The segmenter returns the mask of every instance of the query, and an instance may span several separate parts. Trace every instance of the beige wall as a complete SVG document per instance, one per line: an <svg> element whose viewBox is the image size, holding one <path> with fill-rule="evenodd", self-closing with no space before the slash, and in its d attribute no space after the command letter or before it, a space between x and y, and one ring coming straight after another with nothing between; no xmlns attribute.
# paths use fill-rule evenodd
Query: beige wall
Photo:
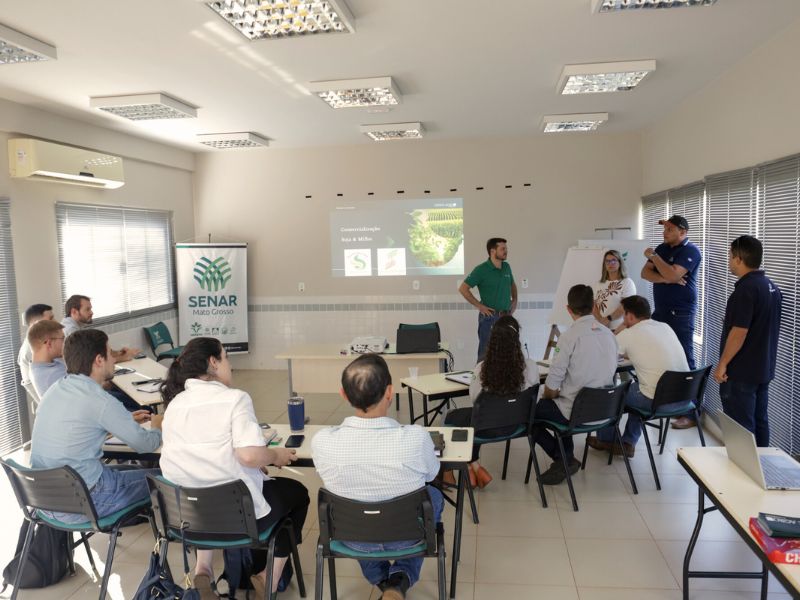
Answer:
<svg viewBox="0 0 800 600"><path fill-rule="evenodd" d="M453 294L460 277L421 277L421 291L412 293L411 278L332 278L330 272L329 211L335 206L371 198L377 200L424 198L423 190L431 189L430 197L464 197L465 212L466 270L486 259L485 240L493 235L509 238L510 260L516 280L530 279L529 292L554 293L566 249L582 238L594 238L593 228L608 226L638 226L638 203L642 184L639 135L589 135L572 134L554 137L467 140L443 142L416 141L296 150L261 150L198 155L195 179L195 229L199 238L211 233L215 241L244 241L249 243L249 296L254 297L304 297L297 292L298 281L306 284L305 296L391 296L401 294Z"/></svg>
<svg viewBox="0 0 800 600"><path fill-rule="evenodd" d="M729 71L683 102L671 113L644 133L642 145L643 194L652 193L695 181L707 175L745 167L800 152L800 121L797 108L800 95L800 80L797 76L797 60L800 55L800 21L797 21L759 48Z"/></svg>
<svg viewBox="0 0 800 600"><path fill-rule="evenodd" d="M0 100L0 197L11 198L11 216L19 309L40 301L59 308L61 302L54 204L58 201L67 201L122 206L168 209L172 211L175 240L192 239L194 228L192 202L192 173L195 157L190 153L9 102ZM29 135L124 156L125 186L116 190L101 190L76 186L11 179L8 172L7 139L21 135ZM60 317L61 307L55 313Z"/></svg>

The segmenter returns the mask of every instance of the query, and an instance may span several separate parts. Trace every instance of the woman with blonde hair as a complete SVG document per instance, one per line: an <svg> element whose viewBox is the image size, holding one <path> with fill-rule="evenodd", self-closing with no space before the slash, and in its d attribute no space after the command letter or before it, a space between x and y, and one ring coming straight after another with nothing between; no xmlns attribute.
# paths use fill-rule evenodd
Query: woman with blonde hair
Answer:
<svg viewBox="0 0 800 600"><path fill-rule="evenodd" d="M628 277L625 262L621 254L616 250L611 249L604 254L603 261L601 279L592 285L595 296L595 305L593 311L595 318L602 324L614 331L623 326L623 309L620 303L622 299L636 294L636 288L634 282Z"/></svg>

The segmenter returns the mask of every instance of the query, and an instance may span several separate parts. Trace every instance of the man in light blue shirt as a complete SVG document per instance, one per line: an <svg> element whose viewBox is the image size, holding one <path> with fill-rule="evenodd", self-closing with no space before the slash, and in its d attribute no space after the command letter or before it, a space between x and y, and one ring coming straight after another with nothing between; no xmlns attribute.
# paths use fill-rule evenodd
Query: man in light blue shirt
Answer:
<svg viewBox="0 0 800 600"><path fill-rule="evenodd" d="M54 468L68 465L77 471L87 485L99 518L149 497L146 476L151 470L119 470L102 464L102 446L109 432L138 452L152 452L161 445L160 416L152 415L147 411L128 412L116 399L103 390L102 385L114 376L114 363L106 334L99 330L87 329L74 332L63 344L67 375L51 386L42 399L32 433L31 464L34 468ZM86 520L82 515L61 513L54 516L68 522L80 522ZM138 424L149 420L153 429L147 430Z"/></svg>
<svg viewBox="0 0 800 600"><path fill-rule="evenodd" d="M32 352L29 368L29 378L39 399L43 397L44 393L57 381L66 375L66 366L62 360L65 335L61 324L52 320L41 320L31 326L27 335L27 340Z"/></svg>
<svg viewBox="0 0 800 600"><path fill-rule="evenodd" d="M573 404L578 392L585 387L601 387L613 385L617 364L617 343L610 329L598 323L592 314L594 299L592 287L585 285L575 285L568 291L567 309L574 322L572 326L560 336L545 384L544 393L535 410L534 420L546 420L565 424L569 423ZM554 461L550 468L540 476L543 485L556 485L562 482L566 477L557 442L554 436L542 428L537 430L535 440ZM571 474L576 473L581 464L573 456L574 445L571 436L563 439L564 449Z"/></svg>

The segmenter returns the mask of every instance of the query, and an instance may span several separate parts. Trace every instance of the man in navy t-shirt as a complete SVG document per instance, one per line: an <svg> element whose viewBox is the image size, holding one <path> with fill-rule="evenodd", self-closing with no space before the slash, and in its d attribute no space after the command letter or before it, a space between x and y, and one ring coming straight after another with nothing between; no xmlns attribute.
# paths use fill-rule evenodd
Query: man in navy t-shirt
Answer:
<svg viewBox="0 0 800 600"><path fill-rule="evenodd" d="M651 319L668 324L676 334L684 350L690 370L695 370L693 346L694 323L697 306L697 276L701 258L700 250L687 238L689 224L683 216L674 215L668 219L658 221L664 228L663 236L664 242L654 249L648 247L644 253L648 261L642 269L641 278L653 283L654 311ZM679 429L691 428L697 424L687 414L673 421L672 427Z"/></svg>
<svg viewBox="0 0 800 600"><path fill-rule="evenodd" d="M769 431L767 407L769 382L774 378L781 317L782 295L780 291L760 269L763 251L761 242L754 237L746 235L735 239L731 244L729 263L730 270L738 279L727 303L720 346L721 356L713 376L720 385L720 395L724 412L754 434L759 447L769 446Z"/></svg>

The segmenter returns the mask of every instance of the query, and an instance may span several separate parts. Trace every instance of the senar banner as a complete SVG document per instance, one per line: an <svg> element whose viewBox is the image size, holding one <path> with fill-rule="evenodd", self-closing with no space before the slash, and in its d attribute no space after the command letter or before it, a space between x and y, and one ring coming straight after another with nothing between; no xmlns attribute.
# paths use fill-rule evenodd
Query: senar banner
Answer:
<svg viewBox="0 0 800 600"><path fill-rule="evenodd" d="M210 243L176 244L176 261L178 293L179 344L184 345L194 337L208 336L218 338L230 354L248 352L247 275L247 243L214 244Z"/></svg>

